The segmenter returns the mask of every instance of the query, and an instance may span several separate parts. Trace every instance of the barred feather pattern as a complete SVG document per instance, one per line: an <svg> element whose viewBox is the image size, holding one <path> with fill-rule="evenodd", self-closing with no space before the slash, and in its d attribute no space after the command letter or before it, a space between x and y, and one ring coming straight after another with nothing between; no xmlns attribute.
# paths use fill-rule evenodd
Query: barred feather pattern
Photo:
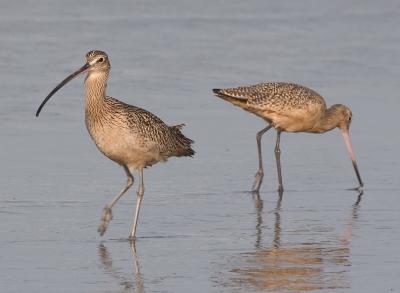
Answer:
<svg viewBox="0 0 400 293"><path fill-rule="evenodd" d="M141 169L161 161L165 161L170 157L191 156L195 153L191 146L193 141L182 134L181 130L181 126L169 126L156 116L148 111L122 102L111 97L106 97L97 101L96 109L86 109L86 121L87 127L92 138L101 152L111 159L122 165L126 165L134 169ZM87 103L88 108L93 104Z"/></svg>
<svg viewBox="0 0 400 293"><path fill-rule="evenodd" d="M277 129L289 132L323 132L331 129L337 126L338 120L329 119L330 115L334 108L327 109L325 102L322 96L313 90L299 84L280 82L271 82L269 83L262 83L254 85L223 89L213 89L214 93L219 97L260 117ZM346 113L349 112L343 108Z"/></svg>
<svg viewBox="0 0 400 293"><path fill-rule="evenodd" d="M160 153L166 156L191 156L195 154L192 148L191 149L192 140L184 136L181 132L182 124L175 126L168 126L159 118L150 112L144 109L124 103L116 99L108 97L105 100L109 113L113 114L114 121L118 121L115 117L124 116L124 120L128 123L122 123L118 126L125 128L141 137L142 139L142 146L146 147L147 144L155 144Z"/></svg>
<svg viewBox="0 0 400 293"><path fill-rule="evenodd" d="M165 161L172 156L193 156L195 153L191 146L193 141L183 135L181 131L183 124L172 126L168 126L159 118L148 111L138 107L130 105L108 96L105 96L109 71L108 66L104 66L104 70L100 70L89 72L85 81L86 97L85 117L86 125L90 135L98 148L102 153L119 164L128 166L131 169L141 169L161 161Z"/></svg>
<svg viewBox="0 0 400 293"><path fill-rule="evenodd" d="M324 100L318 93L304 86L292 83L278 82L271 82L269 83L262 83L254 85L237 87L235 88L221 89L218 94L240 99L245 99L248 106L262 110L269 110L278 113L282 113L294 109L303 109L311 105L326 108Z"/></svg>

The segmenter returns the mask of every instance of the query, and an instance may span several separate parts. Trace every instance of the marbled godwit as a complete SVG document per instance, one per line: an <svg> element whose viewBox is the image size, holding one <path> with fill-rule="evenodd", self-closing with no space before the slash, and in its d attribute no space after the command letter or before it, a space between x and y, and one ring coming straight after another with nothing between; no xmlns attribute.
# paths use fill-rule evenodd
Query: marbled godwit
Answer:
<svg viewBox="0 0 400 293"><path fill-rule="evenodd" d="M134 180L132 170L139 170L139 185L137 193L137 201L133 225L129 239L134 239L137 225L140 206L144 193L143 169L161 161L165 161L172 156L191 156L195 154L191 146L193 141L184 136L180 131L183 125L169 126L153 114L143 109L129 105L105 95L110 68L109 58L105 52L94 50L87 53L85 65L65 79L51 91L38 108L35 116L38 116L43 106L56 92L68 82L82 73L87 72L85 83L85 122L90 135L98 148L103 154L123 167L127 177L127 183L118 195L104 208L98 232L103 236L112 217L112 207L133 184Z"/></svg>
<svg viewBox="0 0 400 293"><path fill-rule="evenodd" d="M277 130L277 137L275 149L279 186L278 191L282 193L283 189L280 159L280 136L282 131L293 132L323 133L338 127L341 131L356 173L360 187L355 188L362 191L363 185L357 165L349 134L349 129L352 117L352 113L348 107L338 104L334 105L327 109L325 102L322 96L310 89L300 85L289 83L278 82L276 83L264 83L248 86L224 89L213 89L213 92L219 97L233 104L262 118L270 124L256 134L256 138L258 150L259 168L255 176L255 180L252 189L254 191L258 191L262 182L264 174L262 161L261 142L262 135L268 130L273 127Z"/></svg>

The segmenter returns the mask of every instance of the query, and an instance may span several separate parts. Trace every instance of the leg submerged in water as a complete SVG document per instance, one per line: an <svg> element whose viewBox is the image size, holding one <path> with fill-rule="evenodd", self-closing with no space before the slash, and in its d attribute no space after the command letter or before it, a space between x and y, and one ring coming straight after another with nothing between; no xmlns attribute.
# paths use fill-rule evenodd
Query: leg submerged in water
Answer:
<svg viewBox="0 0 400 293"><path fill-rule="evenodd" d="M140 172L139 189L138 187L137 195L136 208L135 213L132 230L130 236L129 235L129 240L135 240L136 227L137 227L138 220L141 203L144 193L144 186L143 173L143 169L141 169Z"/></svg>
<svg viewBox="0 0 400 293"><path fill-rule="evenodd" d="M134 182L134 178L131 173L127 166L124 165L123 167L126 173L127 177L127 182L125 186L117 196L115 196L113 200L108 204L104 207L100 225L99 226L98 231L101 236L103 236L107 229L109 222L112 218L112 208L115 204L126 192L133 184Z"/></svg>
<svg viewBox="0 0 400 293"><path fill-rule="evenodd" d="M280 153L281 155L280 146L280 140L281 130L277 130L277 136L275 150L275 154L277 167L278 179L279 186L278 187L278 191L280 195L283 191L282 175L281 168Z"/></svg>
<svg viewBox="0 0 400 293"><path fill-rule="evenodd" d="M259 168L255 175L255 179L252 187L252 191L254 192L258 192L260 188L264 175L262 158L261 139L264 133L269 130L269 129L273 126L269 125L257 133L256 137L258 154L259 166Z"/></svg>

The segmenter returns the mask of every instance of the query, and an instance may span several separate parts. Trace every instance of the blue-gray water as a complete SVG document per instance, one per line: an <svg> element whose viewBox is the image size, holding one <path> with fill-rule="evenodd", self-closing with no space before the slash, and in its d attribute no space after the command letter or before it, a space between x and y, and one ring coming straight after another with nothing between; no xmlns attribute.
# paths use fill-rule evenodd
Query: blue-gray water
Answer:
<svg viewBox="0 0 400 293"><path fill-rule="evenodd" d="M331 292L400 292L400 181L399 155L400 139L397 124L399 97L400 2L396 1L184 1L78 1L2 1L0 13L0 101L0 274L1 292ZM111 96L148 109L170 124L187 123L183 133L195 140L196 157L174 159L145 170L145 192L137 234L136 256L127 241L133 215L136 185L113 209L114 217L105 236L101 238L96 232L102 209L126 182L123 170L98 152L87 134L83 119L83 77L70 83L47 104L39 118L33 117L37 106L52 88L68 74L83 65L85 52L100 48L110 55L112 70L108 90ZM277 183L273 150L275 135L272 130L263 137L263 149L266 174L259 199L244 191L250 189L257 166L255 134L266 125L262 120L214 97L209 89L255 83L262 81L292 81L306 85L320 92L329 104L344 103L354 111L351 134L362 177L366 185L363 197L344 189L356 186L357 181L339 131L335 130L322 135L283 134L281 142L283 175L286 190L281 202L276 192Z"/></svg>

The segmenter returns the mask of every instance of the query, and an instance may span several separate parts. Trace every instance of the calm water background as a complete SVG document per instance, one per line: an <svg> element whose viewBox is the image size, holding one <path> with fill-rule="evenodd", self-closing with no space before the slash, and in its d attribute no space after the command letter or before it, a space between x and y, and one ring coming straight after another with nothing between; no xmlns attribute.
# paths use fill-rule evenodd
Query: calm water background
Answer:
<svg viewBox="0 0 400 293"><path fill-rule="evenodd" d="M394 1L193 1L78 1L2 1L0 13L0 151L0 292L291 292L302 291L325 292L400 292L400 197L399 154L400 140L398 128L399 98L400 1ZM84 122L82 78L69 84L49 102L39 120L33 116L36 108L49 91L68 74L83 64L85 52L100 48L110 55L112 71L108 89L111 96L150 110L169 124L186 123L185 134L195 140L196 157L173 159L145 171L146 191L141 212L135 254L125 239L129 232L134 208L136 186L113 208L114 218L103 239L96 232L102 208L125 183L125 175L121 168L101 155L88 137ZM262 120L213 97L210 88L256 83L263 81L294 81L315 89L325 97L328 104L344 103L353 110L352 139L366 189L362 197L345 189L356 185L356 178L338 130L321 135L287 134L282 135L282 164L286 191L281 202L275 190L277 186L273 149L275 133L267 133L262 141L266 174L259 199L248 193L257 167L255 133L266 125Z"/></svg>

